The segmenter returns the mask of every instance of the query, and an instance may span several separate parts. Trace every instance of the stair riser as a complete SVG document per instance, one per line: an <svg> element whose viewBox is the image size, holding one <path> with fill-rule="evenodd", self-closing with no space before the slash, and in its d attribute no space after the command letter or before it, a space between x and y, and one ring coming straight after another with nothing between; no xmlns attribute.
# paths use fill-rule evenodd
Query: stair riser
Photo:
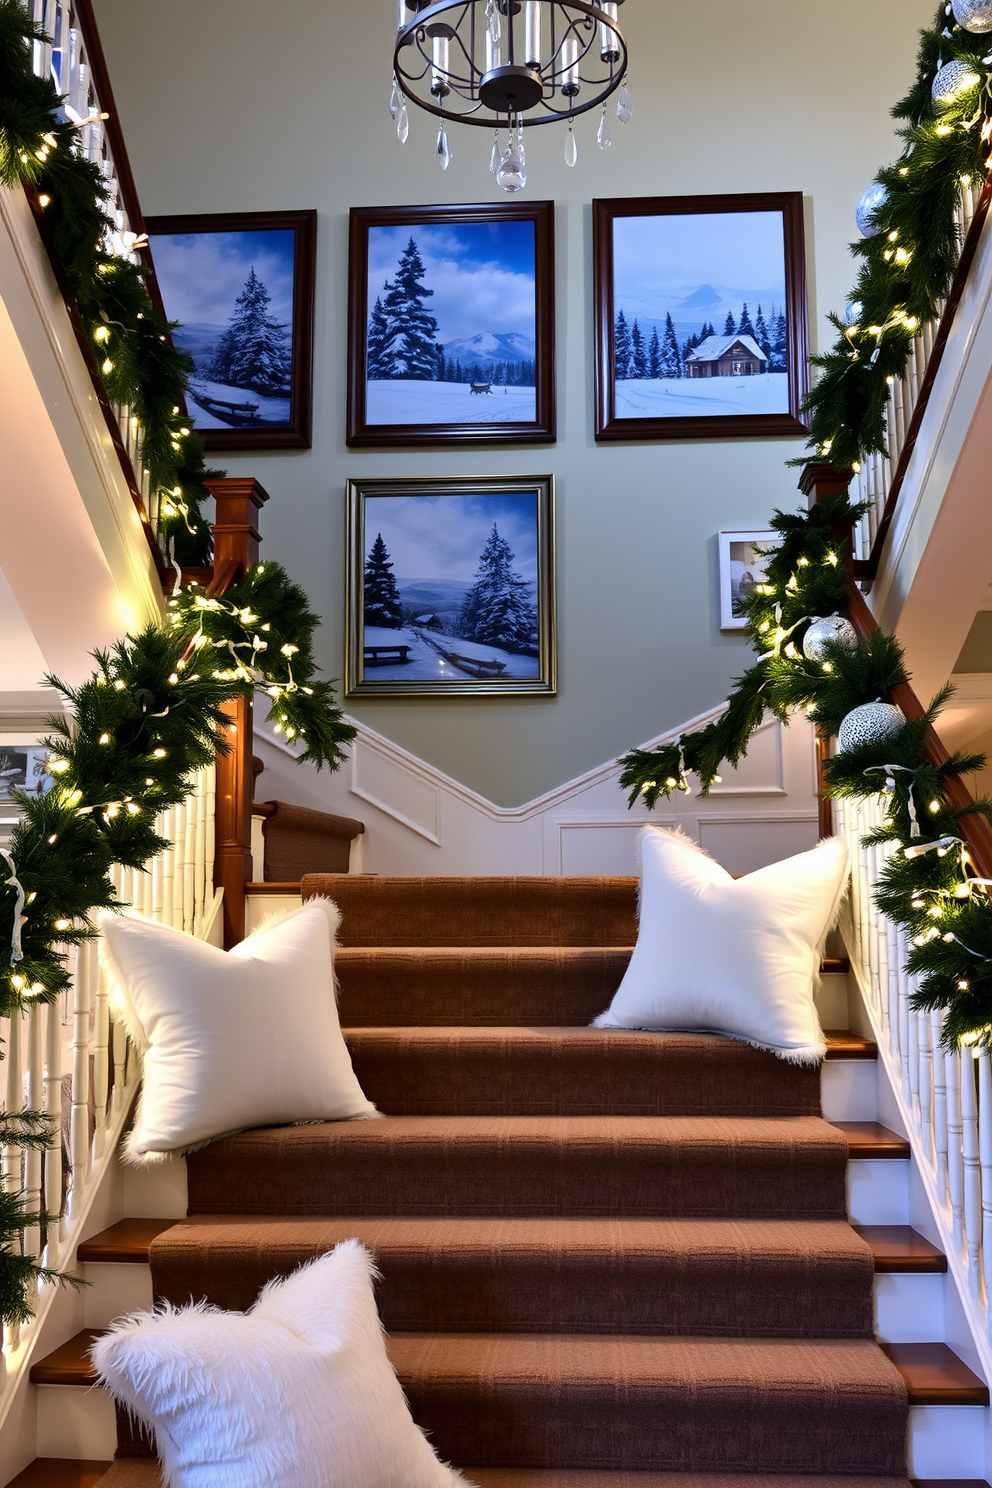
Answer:
<svg viewBox="0 0 992 1488"><path fill-rule="evenodd" d="M910 1202L909 1198L910 1164L908 1160L851 1159L847 1167L848 1214L854 1225L905 1225L910 1223Z"/></svg>
<svg viewBox="0 0 992 1488"><path fill-rule="evenodd" d="M37 1450L39 1456L109 1460L114 1457L117 1446L117 1426L115 1408L109 1396L101 1389L82 1389L77 1386L35 1386L37 1401Z"/></svg>
<svg viewBox="0 0 992 1488"><path fill-rule="evenodd" d="M382 1027L491 1026L585 1026L608 1007L630 961L630 946L612 949L537 949L529 953L512 950L405 950L340 949L335 962L339 981L339 1007L343 1026Z"/></svg>
<svg viewBox="0 0 992 1488"><path fill-rule="evenodd" d="M545 945L632 946L636 941L637 882L635 878L441 878L369 878L313 874L303 878L302 895L323 894L333 899L342 911L341 944L369 946L524 946Z"/></svg>
<svg viewBox="0 0 992 1488"><path fill-rule="evenodd" d="M943 1342L947 1336L945 1329L945 1290L949 1283L945 1274L884 1274L876 1276L874 1285L875 1331L878 1338L885 1343L914 1342Z"/></svg>
<svg viewBox="0 0 992 1488"><path fill-rule="evenodd" d="M808 1394L784 1386L772 1396L721 1385L687 1392L683 1385L606 1389L601 1380L563 1400L552 1381L459 1381L448 1388L403 1377L399 1372L416 1420L427 1431L438 1454L469 1471L475 1465L557 1468L624 1468L630 1471L763 1472L768 1473L810 1471L811 1456L819 1473L901 1473L905 1450L903 1413L895 1409L888 1419L869 1392Z"/></svg>
<svg viewBox="0 0 992 1488"><path fill-rule="evenodd" d="M302 1128L292 1142L272 1143L248 1133L238 1139L236 1174L227 1167L228 1142L216 1143L189 1157L189 1213L318 1215L531 1216L759 1218L838 1218L844 1215L845 1156L835 1148L798 1141L771 1153L761 1145L727 1145L625 1140L615 1142L542 1140L450 1141L442 1132L434 1142L377 1140L375 1130L361 1140L334 1141L307 1135L327 1128Z"/></svg>
<svg viewBox="0 0 992 1488"><path fill-rule="evenodd" d="M878 1067L874 1060L828 1060L821 1067L821 1091L822 1113L828 1121L873 1121L878 1119Z"/></svg>
<svg viewBox="0 0 992 1488"><path fill-rule="evenodd" d="M697 1043L690 1040L662 1044L654 1037L634 1032L600 1036L525 1037L501 1030L467 1039L456 1030L438 1030L437 1035L406 1037L396 1031L353 1029L346 1035L355 1071L364 1091L383 1113L414 1115L671 1115L732 1117L753 1115L786 1116L819 1114L820 1072L814 1067L798 1067L740 1043L725 1042L702 1067Z"/></svg>

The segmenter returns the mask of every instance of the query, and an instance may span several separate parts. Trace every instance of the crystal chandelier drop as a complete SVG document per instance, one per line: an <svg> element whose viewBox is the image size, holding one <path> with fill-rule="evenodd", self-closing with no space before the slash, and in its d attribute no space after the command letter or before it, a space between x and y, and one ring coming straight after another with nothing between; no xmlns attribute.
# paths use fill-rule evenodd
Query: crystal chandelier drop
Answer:
<svg viewBox="0 0 992 1488"><path fill-rule="evenodd" d="M390 110L401 144L409 138L408 100L438 118L437 157L441 169L447 169L451 158L447 124L467 124L494 131L490 168L500 188L512 194L527 184L524 129L557 122L566 125L565 162L573 168L579 158L572 121L580 114L601 108L597 142L603 151L612 145L609 102L616 94L616 116L624 124L633 116L626 80L629 56L618 18L619 0L422 0L399 0Z"/></svg>

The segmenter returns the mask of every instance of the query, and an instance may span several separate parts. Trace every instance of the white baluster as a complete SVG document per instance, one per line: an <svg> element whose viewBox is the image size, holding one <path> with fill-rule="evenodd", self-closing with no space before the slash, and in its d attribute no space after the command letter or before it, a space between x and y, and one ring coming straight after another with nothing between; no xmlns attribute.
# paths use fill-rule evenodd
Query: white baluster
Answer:
<svg viewBox="0 0 992 1488"><path fill-rule="evenodd" d="M6 1032L7 1070L5 1109L9 1114L23 1110L22 1017L20 1010L15 1010L9 1020ZM23 1149L16 1144L3 1148L2 1167L4 1188L9 1193L20 1193L23 1187L22 1166ZM18 1348L20 1332L18 1324L5 1326L4 1335L6 1349L11 1350ZM15 1240L12 1249L20 1250L20 1245Z"/></svg>
<svg viewBox="0 0 992 1488"><path fill-rule="evenodd" d="M932 1079L932 1063L929 1014L914 1012L913 1017L916 1026L919 1063L918 1083L919 1097L920 1128L924 1152L932 1164L934 1155Z"/></svg>
<svg viewBox="0 0 992 1488"><path fill-rule="evenodd" d="M204 899L206 904L212 903L215 858L216 810L216 767L212 763L204 771L202 776L206 830L205 856L204 861L205 886Z"/></svg>
<svg viewBox="0 0 992 1488"><path fill-rule="evenodd" d="M981 1175L982 1230L982 1265L986 1304L992 1293L992 1065L988 1051L984 1049L978 1063L979 1085L978 1097L979 1105L979 1140Z"/></svg>
<svg viewBox="0 0 992 1488"><path fill-rule="evenodd" d="M174 838L172 881L172 926L180 930L184 929L184 914L183 905L185 882L185 858L186 836L187 802L175 807L173 828Z"/></svg>
<svg viewBox="0 0 992 1488"><path fill-rule="evenodd" d="M206 853L206 801L202 792L198 792L196 798L196 828L194 846L195 857L193 934L199 934L202 928L204 912L205 869Z"/></svg>
<svg viewBox="0 0 992 1488"><path fill-rule="evenodd" d="M45 1154L45 1179L44 1202L46 1211L51 1217L47 1231L46 1264L55 1266L61 1237L61 1219L63 1177L62 1154L62 1080L61 1005L55 1002L46 1009L45 1072L45 1109L51 1124L51 1136Z"/></svg>
<svg viewBox="0 0 992 1488"><path fill-rule="evenodd" d="M173 925L173 907L175 860L175 836L176 818L174 809L170 809L163 813L163 835L170 845L162 855L162 900L161 919L162 923L169 926Z"/></svg>
<svg viewBox="0 0 992 1488"><path fill-rule="evenodd" d="M970 1050L964 1050L961 1057L961 1099L964 1176L964 1227L967 1246L969 1286L974 1295L980 1296L981 1275L982 1200L976 1062Z"/></svg>
<svg viewBox="0 0 992 1488"><path fill-rule="evenodd" d="M933 1107L937 1189L939 1201L943 1204L949 1201L948 1182L948 1114L945 1067L945 1052L940 1041L943 1015L935 1009L930 1015L934 1090Z"/></svg>
<svg viewBox="0 0 992 1488"><path fill-rule="evenodd" d="M963 1136L961 1106L961 1060L959 1051L955 1049L946 1051L945 1062L948 1128L948 1189L952 1214L954 1242L960 1249L964 1243L964 1191Z"/></svg>
<svg viewBox="0 0 992 1488"><path fill-rule="evenodd" d="M95 1129L93 1147L95 1157L101 1156L105 1146L109 1091L109 1054L110 1022L107 979L103 968L97 965L94 992L93 1015L93 1101L95 1109Z"/></svg>
<svg viewBox="0 0 992 1488"><path fill-rule="evenodd" d="M68 1210L68 1218L75 1221L81 1205L88 1171L89 1147L89 1048L91 1013L94 983L96 979L96 948L93 942L85 942L79 949L74 987L72 1048L73 1054L71 1109L70 1118L70 1161L71 1165Z"/></svg>
<svg viewBox="0 0 992 1488"><path fill-rule="evenodd" d="M27 1032L27 1087L26 1096L28 1109L41 1112L45 1105L42 1038L43 1030L43 1008L35 1001L26 1012ZM42 1205L42 1153L40 1149L26 1149L24 1163L25 1208L29 1214L39 1215ZM41 1250L41 1227L37 1222L24 1232L24 1251L37 1257Z"/></svg>
<svg viewBox="0 0 992 1488"><path fill-rule="evenodd" d="M183 892L183 930L192 935L195 912L196 838L197 800L195 794L187 802L185 826Z"/></svg>
<svg viewBox="0 0 992 1488"><path fill-rule="evenodd" d="M124 1027L118 1019L112 1023L112 1043L114 1062L114 1085L113 1098L115 1111L120 1111L124 1101L126 1086L128 1041Z"/></svg>

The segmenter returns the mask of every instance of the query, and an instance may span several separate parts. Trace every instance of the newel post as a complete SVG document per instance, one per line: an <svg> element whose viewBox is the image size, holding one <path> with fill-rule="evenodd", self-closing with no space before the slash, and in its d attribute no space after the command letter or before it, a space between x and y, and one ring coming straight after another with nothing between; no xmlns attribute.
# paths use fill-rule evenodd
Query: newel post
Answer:
<svg viewBox="0 0 992 1488"><path fill-rule="evenodd" d="M807 497L809 509L832 497L846 493L854 474L852 469L841 469L826 462L814 462L804 467L799 483L799 490ZM829 754L829 739L818 731L816 741L819 834L823 837L833 836L834 824L832 804L823 787L824 767ZM853 524L849 521L835 525L834 536L844 555L844 566L853 585Z"/></svg>
<svg viewBox="0 0 992 1488"><path fill-rule="evenodd" d="M252 825L253 753L252 710L248 698L225 705L230 753L217 757L214 884L224 890L223 912L224 944L227 949L244 939L246 886L252 875L251 838ZM269 496L255 479L228 478L205 482L216 502L216 518L213 527L215 576L226 565L237 564L231 580L238 583L259 559L258 512Z"/></svg>

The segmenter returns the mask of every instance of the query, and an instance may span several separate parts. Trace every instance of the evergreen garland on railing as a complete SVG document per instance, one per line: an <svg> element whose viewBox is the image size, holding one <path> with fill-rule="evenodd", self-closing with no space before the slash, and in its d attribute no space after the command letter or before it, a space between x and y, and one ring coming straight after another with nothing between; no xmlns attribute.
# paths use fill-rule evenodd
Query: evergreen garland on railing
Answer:
<svg viewBox="0 0 992 1488"><path fill-rule="evenodd" d="M655 750L633 750L622 761L621 785L651 808L659 798L692 791L689 774L698 774L701 795L708 793L722 759L737 764L766 711L786 723L794 711L802 709L823 734L834 736L854 710L881 699L892 688L909 680L899 642L880 630L856 642L852 634L803 649L813 622L844 610L850 584L844 566L845 546L833 537L838 523L851 524L862 511L842 494L794 516L776 512L770 525L783 536L781 545L767 557L766 578L746 599L747 635L759 654L758 662L739 679L719 720ZM848 746L828 759L824 772L827 795L863 800L886 791L886 823L865 841L897 847L884 866L875 896L880 911L905 928L913 946L907 967L921 979L911 1000L914 1008L945 1008L944 1044L981 1043L992 1050L992 903L974 869L961 836L960 820L969 813L992 818L992 803L982 798L961 809L947 801L948 780L983 768L984 755L954 753L938 768L924 754L924 741L951 690L940 692L920 719L904 720L895 735Z"/></svg>
<svg viewBox="0 0 992 1488"><path fill-rule="evenodd" d="M913 339L922 324L937 318L951 286L961 247L955 213L962 183L978 193L987 175L992 124L992 38L988 32L975 34L957 25L950 4L941 6L931 30L921 32L917 77L909 93L893 108L893 116L907 122L899 132L906 144L898 161L877 173L880 200L870 215L871 235L851 246L861 263L846 315L830 314L837 336L831 349L810 359L820 374L806 400L811 454L841 467L856 466L874 453L886 453L885 419L890 380L903 378Z"/></svg>
<svg viewBox="0 0 992 1488"><path fill-rule="evenodd" d="M141 266L107 249L115 230L105 210L106 188L97 166L78 154L78 127L67 116L51 81L35 77L31 64L31 43L45 40L19 0L0 0L0 185L13 188L23 182L34 188L44 209L50 239L83 322L109 401L130 407L144 429L142 459L149 472L152 491L160 497L159 526L181 564L196 566L210 562L210 533L201 506L208 494L203 481L221 472L206 469L202 440L179 409L192 371L192 360L171 343L172 328L152 306Z"/></svg>
<svg viewBox="0 0 992 1488"><path fill-rule="evenodd" d="M52 786L44 795L15 794L21 816L6 850L0 850L0 1017L37 1002L52 1003L70 986L67 949L94 938L93 912L120 906L109 872L114 865L141 870L168 846L155 830L156 816L190 796L194 774L224 751L222 704L264 688L281 731L303 746L297 758L336 769L355 730L343 722L330 682L318 677L313 655L313 631L318 622L304 595L277 563L260 565L220 600L195 591L176 596L169 627L151 626L96 655L97 666L91 678L75 689L50 676L45 680L65 696L69 717L53 719L46 745ZM40 1276L53 1276L11 1248L21 1233L45 1218L25 1215L15 1194L0 1194L0 1322L20 1322L31 1316L30 1285ZM40 1112L0 1113L0 1145L45 1146L51 1125Z"/></svg>

